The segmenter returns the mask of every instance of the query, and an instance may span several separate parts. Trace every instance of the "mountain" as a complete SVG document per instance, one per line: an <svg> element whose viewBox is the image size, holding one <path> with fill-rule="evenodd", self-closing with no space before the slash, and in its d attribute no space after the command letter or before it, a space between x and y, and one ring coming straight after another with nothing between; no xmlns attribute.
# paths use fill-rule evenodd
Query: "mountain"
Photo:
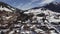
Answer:
<svg viewBox="0 0 60 34"><path fill-rule="evenodd" d="M24 14L23 13L24 11L20 9L11 6L11 5L9 5L10 4L4 3L4 2L0 2L0 15L1 17L0 17L3 21L1 22L6 23L4 21L6 20L7 22L12 21L12 23L17 15L17 17ZM19 18L16 18L16 19L19 19ZM4 17L2 18L2 17ZM12 19L12 18L14 18ZM4 19L6 19L4 20ZM15 17L14 16L15 16ZM4 19L3 19L4 18Z"/></svg>
<svg viewBox="0 0 60 34"><path fill-rule="evenodd" d="M55 3L51 3L41 7L36 7L26 10L26 12L24 12L24 14L30 14L30 13L34 15L37 16L38 19L39 19L38 17L41 16L42 13L45 13L43 14L44 17L44 14L47 16L50 16L49 18L51 18L51 21L54 21L55 22L55 17L56 17L56 19L60 18L59 16L60 16L60 11L59 10L60 10L60 4L58 3L55 4ZM56 22L60 22L60 19L59 20L56 20ZM52 20L53 18L54 20ZM37 16L38 15L38 16ZM58 16L58 17L57 16ZM50 19L49 20L50 20Z"/></svg>
<svg viewBox="0 0 60 34"><path fill-rule="evenodd" d="M29 33L33 33L37 34L35 33L39 34L42 33L40 34L45 34L47 31L47 34L49 34L49 32L52 34L58 34L56 33L60 34L59 31L60 33L59 28L56 27L59 26L60 28L59 24L60 26L60 14L59 10L60 8L59 7L60 5L55 4L51 3L41 7L37 7L26 10L22 10L11 6L5 3L1 2L0 3L0 22L1 26L0 24L0 29L7 34L8 34L11 33L9 34L14 33L19 33L19 34L23 32L21 31L25 32L22 34L26 33L30 32ZM4 29L4 30L3 31L3 29ZM11 29L12 29L12 30L11 31ZM26 29L26 32L25 31ZM32 31L30 31L30 30L31 30ZM7 33L7 32L8 32L9 33Z"/></svg>
<svg viewBox="0 0 60 34"><path fill-rule="evenodd" d="M47 27L48 27L48 29L50 29L50 27L56 30L57 32L60 32L59 28L56 28L56 25L60 27L59 24L60 24L60 11L59 10L60 10L60 4L54 4L54 3L51 3L41 7L36 7L26 10L26 12L24 12L24 14L27 14L27 15L32 14L34 16L31 18L33 23L35 22L36 23L37 22L37 23L42 23L42 26L44 26L43 22L44 23L44 20L45 20L45 23L47 23ZM36 20L34 21L34 20ZM46 24L45 25L46 26ZM49 26L51 26L49 27ZM42 19L43 19L43 20ZM42 20L42 21L41 20ZM60 33L59 33L60 34Z"/></svg>
<svg viewBox="0 0 60 34"><path fill-rule="evenodd" d="M13 7L12 6L7 4L8 3L0 2L0 10L3 11L4 10L5 11L16 12L14 11L19 12L21 12L24 11L17 8Z"/></svg>
<svg viewBox="0 0 60 34"><path fill-rule="evenodd" d="M47 5L43 7L45 8L56 12L60 12L60 4L59 3L53 4L55 3L49 3L51 4L47 4Z"/></svg>
<svg viewBox="0 0 60 34"><path fill-rule="evenodd" d="M56 12L58 12L59 14L60 10L60 3L56 2L55 3L53 2L51 3L50 3L40 7L35 7L30 9L37 9L41 8L50 10Z"/></svg>
<svg viewBox="0 0 60 34"><path fill-rule="evenodd" d="M59 3L55 3L51 2L53 3L47 4L45 5L40 7L36 7L26 10L26 12L31 12L29 11L33 12L40 12L44 11L48 12L45 10L49 10L49 12L51 12L60 13L60 4ZM35 11L31 11L34 10L35 10ZM37 10L38 11L36 11L36 10Z"/></svg>
<svg viewBox="0 0 60 34"><path fill-rule="evenodd" d="M19 15L23 15L23 10L13 7L10 5L6 3L2 2L0 2L0 24L7 24L5 23L9 24L14 23L20 19L18 18L22 17ZM2 26L3 27L0 26L3 30L3 28L8 28L10 26L6 27Z"/></svg>

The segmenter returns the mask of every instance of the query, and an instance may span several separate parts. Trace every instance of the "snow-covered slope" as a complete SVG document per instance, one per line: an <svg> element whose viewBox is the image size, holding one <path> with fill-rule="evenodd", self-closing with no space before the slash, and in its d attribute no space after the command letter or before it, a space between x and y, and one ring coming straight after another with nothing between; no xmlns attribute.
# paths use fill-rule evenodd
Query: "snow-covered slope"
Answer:
<svg viewBox="0 0 60 34"><path fill-rule="evenodd" d="M1 11L5 10L3 11L7 11L14 12L11 10L16 10L16 9L5 3L1 2L0 3L0 9Z"/></svg>
<svg viewBox="0 0 60 34"><path fill-rule="evenodd" d="M56 16L60 15L60 13L52 11L48 9L45 10L44 8L40 8L38 9L31 9L25 12L24 13L24 14L28 14L33 13L35 16L39 14L44 13L46 15L47 19L53 22L60 22L60 16L59 19L55 19L54 17L58 17ZM37 16L38 20L39 18L38 17L40 16ZM43 10L42 11L42 9L43 9Z"/></svg>
<svg viewBox="0 0 60 34"><path fill-rule="evenodd" d="M37 22L37 23L41 23L42 24L42 26L47 26L49 29L52 28L55 29L56 31L59 32L58 28L54 28L60 25L59 23L60 23L60 13L59 10L57 9L58 5L54 5L54 7L53 7L53 4L52 5L50 4L42 7L33 8L28 10L26 10L26 12L23 13L29 15L29 14L33 14L33 17L32 17L32 23L36 23ZM43 24L44 23L43 20L42 20L43 18L45 19L45 22L46 24ZM53 30L51 31L51 34L57 34L53 32ZM56 8L54 8L55 6ZM56 26L56 24L58 25ZM52 6L52 7L51 7ZM57 7L56 6L57 6ZM49 7L49 8L48 8ZM56 10L55 10L56 9ZM60 34L60 33L59 33Z"/></svg>
<svg viewBox="0 0 60 34"><path fill-rule="evenodd" d="M12 12L12 10L10 10L5 7L3 7L3 9L1 5L0 10L3 11L3 10Z"/></svg>
<svg viewBox="0 0 60 34"><path fill-rule="evenodd" d="M6 3L2 2L0 2L0 11L4 11L15 12L21 12L24 11L17 8L13 7Z"/></svg>
<svg viewBox="0 0 60 34"><path fill-rule="evenodd" d="M23 32L23 34L27 33L28 34L30 33L30 34L33 34L34 33L34 34L40 34L41 32L42 34L60 34L60 31L58 30L59 28L55 28L60 25L59 23L60 23L60 13L56 11L56 12L53 10L50 9L51 7L50 8L46 8L52 4L49 5L47 5L47 7L46 6L43 6L43 7L36 7L36 8L33 8L25 11L24 10L20 10L20 9L15 8L7 4L5 4L6 3L0 2L0 15L1 17L0 17L0 27L1 29L4 29L4 30L0 30L0 31L2 31L6 33L6 32L9 32L9 34L12 34L12 33L18 33L19 32L19 34ZM4 31L4 30L8 29L8 31ZM57 26L55 25L58 24ZM11 30L11 29L13 29ZM54 7L53 7L54 8ZM24 12L23 11L24 11ZM53 23L53 24L52 24ZM5 29L4 28L5 28ZM26 32L25 32L26 31Z"/></svg>

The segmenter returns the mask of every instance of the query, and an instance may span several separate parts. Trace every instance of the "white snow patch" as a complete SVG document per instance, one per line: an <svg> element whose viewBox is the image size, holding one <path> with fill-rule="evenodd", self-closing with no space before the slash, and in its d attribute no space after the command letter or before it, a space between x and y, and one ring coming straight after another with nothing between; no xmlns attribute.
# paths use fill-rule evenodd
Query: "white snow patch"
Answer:
<svg viewBox="0 0 60 34"><path fill-rule="evenodd" d="M3 10L12 12L13 11L5 7L1 8L3 7L1 5L0 10L3 11Z"/></svg>

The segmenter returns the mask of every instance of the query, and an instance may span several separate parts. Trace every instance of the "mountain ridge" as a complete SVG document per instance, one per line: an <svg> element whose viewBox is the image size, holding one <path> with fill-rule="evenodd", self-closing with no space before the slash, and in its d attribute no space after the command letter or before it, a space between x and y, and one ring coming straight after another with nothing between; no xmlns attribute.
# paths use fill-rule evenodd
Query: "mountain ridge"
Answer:
<svg viewBox="0 0 60 34"><path fill-rule="evenodd" d="M43 6L31 8L25 11L27 11L33 9L37 9L41 8L47 10L45 9L51 10L51 11L60 13L60 4L56 2L54 4L53 2L48 4L47 4Z"/></svg>

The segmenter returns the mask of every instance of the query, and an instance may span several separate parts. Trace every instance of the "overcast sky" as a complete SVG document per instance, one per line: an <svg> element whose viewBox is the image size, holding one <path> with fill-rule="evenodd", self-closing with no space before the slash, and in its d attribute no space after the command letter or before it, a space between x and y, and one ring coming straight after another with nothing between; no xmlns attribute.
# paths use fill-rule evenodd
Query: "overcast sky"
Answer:
<svg viewBox="0 0 60 34"><path fill-rule="evenodd" d="M25 9L29 9L29 8L41 6L45 4L49 4L49 3L57 1L58 2L60 2L60 0L0 0L0 2L4 2L14 7L25 10Z"/></svg>

